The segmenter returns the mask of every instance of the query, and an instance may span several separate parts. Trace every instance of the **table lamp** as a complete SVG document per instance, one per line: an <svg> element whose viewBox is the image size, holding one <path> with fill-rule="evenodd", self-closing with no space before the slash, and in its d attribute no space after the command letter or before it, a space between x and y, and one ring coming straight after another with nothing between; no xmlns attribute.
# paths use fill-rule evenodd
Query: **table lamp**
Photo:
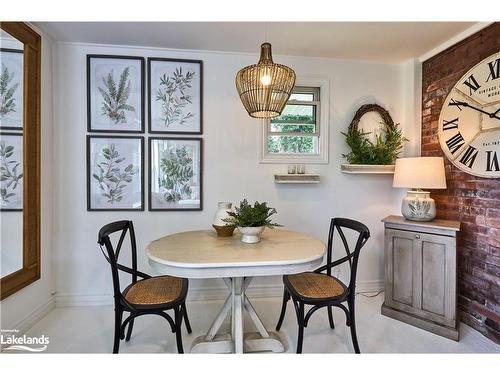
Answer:
<svg viewBox="0 0 500 375"><path fill-rule="evenodd" d="M403 199L401 208L402 214L407 220L416 221L430 221L434 219L436 215L436 209L434 200L429 196L430 192L421 189L446 189L446 183L443 157L413 157L411 158L402 158L396 160L393 187L402 188L412 188L407 192L407 196Z"/></svg>

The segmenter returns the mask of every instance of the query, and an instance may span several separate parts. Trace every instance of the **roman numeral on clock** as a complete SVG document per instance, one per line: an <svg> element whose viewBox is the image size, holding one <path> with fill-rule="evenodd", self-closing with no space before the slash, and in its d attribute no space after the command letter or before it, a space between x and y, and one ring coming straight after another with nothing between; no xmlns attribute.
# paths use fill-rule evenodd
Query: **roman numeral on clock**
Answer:
<svg viewBox="0 0 500 375"><path fill-rule="evenodd" d="M463 155L460 159L460 162L470 168L472 168L473 165L479 152L477 149L469 145L467 149Z"/></svg>
<svg viewBox="0 0 500 375"><path fill-rule="evenodd" d="M456 152L464 145L465 141L461 133L458 133L446 141L446 143L452 155Z"/></svg>
<svg viewBox="0 0 500 375"><path fill-rule="evenodd" d="M458 118L456 118L450 121L444 120L443 121L443 131L448 130L454 129L458 128Z"/></svg>
<svg viewBox="0 0 500 375"><path fill-rule="evenodd" d="M496 79L500 77L500 58L488 63L489 68L489 72L490 71L486 81L487 83L490 79L492 80Z"/></svg>
<svg viewBox="0 0 500 375"><path fill-rule="evenodd" d="M472 75L463 82L464 85L468 86L470 92L470 96L471 95L481 87L475 78L474 75Z"/></svg>
<svg viewBox="0 0 500 375"><path fill-rule="evenodd" d="M498 159L497 154L495 151L486 151L487 155L487 164L486 171L496 171L496 172L500 171L500 167Z"/></svg>

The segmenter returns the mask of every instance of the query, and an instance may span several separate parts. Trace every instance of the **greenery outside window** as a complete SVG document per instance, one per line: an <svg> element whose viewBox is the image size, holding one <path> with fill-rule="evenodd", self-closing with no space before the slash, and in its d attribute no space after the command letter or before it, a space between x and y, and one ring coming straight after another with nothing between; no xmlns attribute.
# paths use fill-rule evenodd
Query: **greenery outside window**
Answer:
<svg viewBox="0 0 500 375"><path fill-rule="evenodd" d="M262 143L261 147L262 151L261 162L266 163L328 163L328 133L327 129L328 121L328 80L318 81L313 85L298 85L294 88L286 106L280 116L264 121ZM323 102L325 108L321 107Z"/></svg>

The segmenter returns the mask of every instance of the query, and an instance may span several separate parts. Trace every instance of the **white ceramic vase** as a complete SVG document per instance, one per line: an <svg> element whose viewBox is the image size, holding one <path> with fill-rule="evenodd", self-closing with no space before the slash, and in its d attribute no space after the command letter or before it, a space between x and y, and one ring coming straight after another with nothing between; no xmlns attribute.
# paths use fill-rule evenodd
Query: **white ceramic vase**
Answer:
<svg viewBox="0 0 500 375"><path fill-rule="evenodd" d="M227 211L233 211L231 202L218 202L218 208L215 213L212 225L216 231L219 237L228 237L232 236L235 226L229 224L222 220L230 217Z"/></svg>
<svg viewBox="0 0 500 375"><path fill-rule="evenodd" d="M265 226L262 226L258 227L238 227L238 229L241 234L241 242L252 244L253 243L257 243L261 240L260 236L265 229Z"/></svg>

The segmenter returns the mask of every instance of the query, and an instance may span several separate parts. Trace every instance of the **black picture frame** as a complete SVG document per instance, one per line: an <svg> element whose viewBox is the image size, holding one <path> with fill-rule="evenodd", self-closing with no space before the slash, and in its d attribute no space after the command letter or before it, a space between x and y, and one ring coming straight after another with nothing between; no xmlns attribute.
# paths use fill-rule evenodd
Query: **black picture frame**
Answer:
<svg viewBox="0 0 500 375"><path fill-rule="evenodd" d="M19 53L24 55L24 51L20 49L4 48L0 48L0 52L7 53ZM12 126L1 126L0 124L0 130L8 130L19 131L23 131L23 126L20 127ZM24 126L24 108L22 108L23 112L23 117L22 115L23 120L23 124ZM22 67L20 71L24 71L24 67ZM20 89L24 91L24 89L21 85ZM23 95L24 97L24 92Z"/></svg>
<svg viewBox="0 0 500 375"><path fill-rule="evenodd" d="M87 54L86 59L86 72L87 94L87 132L92 133L134 134L143 134L145 131L145 58L140 56L113 55L99 54ZM91 88L91 59L100 59L134 60L139 60L141 65L140 79L141 83L140 96L141 94L141 108L140 112L141 120L141 130L120 130L98 129L92 129Z"/></svg>
<svg viewBox="0 0 500 375"><path fill-rule="evenodd" d="M2 135L3 136L18 136L22 138L22 140L21 144L23 145L23 149L21 153L23 156L22 166L21 170L23 174L24 172L24 138L24 134L21 132L4 131L0 131L0 139ZM22 212L24 208L3 208L0 204L0 212ZM21 206L23 206L24 202L24 180L23 182L23 186Z"/></svg>
<svg viewBox="0 0 500 375"><path fill-rule="evenodd" d="M185 59L165 58L151 57L147 58L147 72L148 88L147 92L148 108L148 132L152 134L167 134L190 135L203 135L203 60ZM194 132L190 131L172 131L164 130L166 131L154 130L152 129L151 96L152 87L151 80L151 63L155 61L162 62L167 62L171 63L173 62L186 63L199 64L200 74L200 85L199 89L200 97L200 106L199 104L200 118L199 131Z"/></svg>
<svg viewBox="0 0 500 375"><path fill-rule="evenodd" d="M91 212L94 211L145 211L144 182L144 176L145 174L144 169L145 165L144 161L145 149L144 151L145 141L143 136L118 136L113 134L107 135L100 135L88 134L86 138L86 168L87 202L87 211ZM133 139L140 140L141 149L140 158L140 162L141 174L140 178L141 198L141 208L92 208L91 205L91 165L91 140L96 138L99 139Z"/></svg>
<svg viewBox="0 0 500 375"><path fill-rule="evenodd" d="M203 138L199 137L149 137L148 144L148 210L153 212L154 211L203 211ZM152 181L152 150L151 143L156 140L186 141L198 141L199 143L200 156L199 175L200 189L199 187L200 201L199 207L193 208L153 208L152 199L151 193L152 193L151 185Z"/></svg>

